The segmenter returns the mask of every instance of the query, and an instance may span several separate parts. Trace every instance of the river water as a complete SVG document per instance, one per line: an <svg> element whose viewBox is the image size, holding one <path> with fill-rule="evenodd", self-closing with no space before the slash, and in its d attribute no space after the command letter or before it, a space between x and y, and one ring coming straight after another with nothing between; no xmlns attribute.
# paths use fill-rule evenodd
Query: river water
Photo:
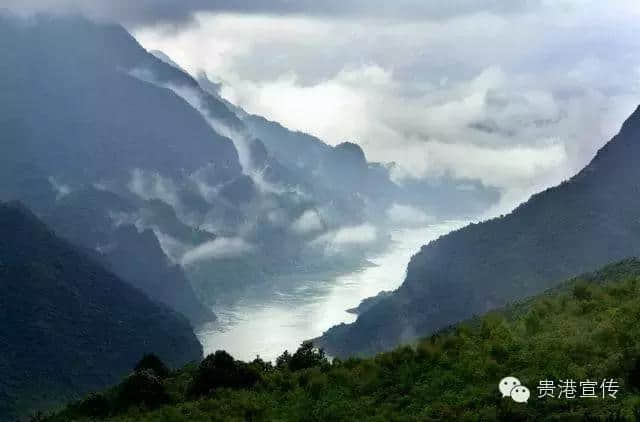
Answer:
<svg viewBox="0 0 640 422"><path fill-rule="evenodd" d="M384 253L368 258L375 265L361 268L349 273L337 274L320 273L290 276L288 280L278 280L282 288L266 295L247 298L222 308L216 307L217 321L201 327L196 331L206 355L222 348L240 360L251 360L258 355L263 359L274 361L284 350L295 351L302 341L319 336L334 324L353 322L357 316L345 311L357 306L363 298L374 296L380 291L396 289L404 279L409 258L417 252L422 245L466 224L460 221L449 221L417 229L397 229L392 232L392 244Z"/></svg>

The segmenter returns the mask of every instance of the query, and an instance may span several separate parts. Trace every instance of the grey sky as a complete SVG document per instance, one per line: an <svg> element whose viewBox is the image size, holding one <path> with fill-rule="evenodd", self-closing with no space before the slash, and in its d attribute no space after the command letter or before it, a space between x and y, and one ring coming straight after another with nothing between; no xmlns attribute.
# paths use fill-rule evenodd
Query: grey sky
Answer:
<svg viewBox="0 0 640 422"><path fill-rule="evenodd" d="M186 23L198 12L225 12L251 14L302 15L335 18L343 17L347 18L360 17L410 19L444 19L469 13L482 12L510 13L526 10L539 4L541 0L426 0L252 0L97 0L3 0L9 9L28 11L75 12L111 20L115 20L130 26L147 25L157 23Z"/></svg>

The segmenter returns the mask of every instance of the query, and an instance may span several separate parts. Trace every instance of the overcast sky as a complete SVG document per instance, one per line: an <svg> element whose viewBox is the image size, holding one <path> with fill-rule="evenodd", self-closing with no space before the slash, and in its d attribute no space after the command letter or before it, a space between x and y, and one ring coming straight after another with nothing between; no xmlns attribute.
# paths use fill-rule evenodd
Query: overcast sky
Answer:
<svg viewBox="0 0 640 422"><path fill-rule="evenodd" d="M448 172L455 176L476 178L505 190L510 198L519 198L545 186L559 182L581 168L615 132L640 101L640 38L637 33L640 5L638 0L447 0L283 0L275 1L235 0L141 0L84 1L74 0L4 0L10 9L27 11L40 10L78 13L123 23L146 48L162 50L191 73L206 72L210 79L224 83L223 96L247 110L278 121L291 128L311 133L332 144L351 139L362 145L370 160L396 161L418 178Z"/></svg>

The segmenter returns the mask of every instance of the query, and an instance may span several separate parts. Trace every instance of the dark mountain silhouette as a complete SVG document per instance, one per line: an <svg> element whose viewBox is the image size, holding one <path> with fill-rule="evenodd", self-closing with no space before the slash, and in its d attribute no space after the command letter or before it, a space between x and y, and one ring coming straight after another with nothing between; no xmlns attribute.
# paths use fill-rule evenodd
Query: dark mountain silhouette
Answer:
<svg viewBox="0 0 640 422"><path fill-rule="evenodd" d="M0 103L0 200L20 200L51 225L61 236L95 253L98 248L101 262L123 279L147 293L151 298L170 305L197 323L214 318L213 314L200 303L181 268L169 262L153 232L116 231L112 213L132 215L189 247L213 239L214 235L184 224L185 217L205 215L211 206L198 192L192 177L195 172L206 168L207 181L213 186L243 178L234 143L213 130L202 114L173 92L160 84L167 83L198 87L197 82L182 71L166 64L147 52L121 26L94 23L84 19L42 16L23 19L0 13L0 48L3 58L0 68L0 89L3 93ZM179 217L175 208L153 195L158 183L168 185L183 211ZM234 120L235 115L221 103L212 114ZM158 84L146 82L134 74L143 71L151 71ZM134 195L131 185L135 173L145 176ZM59 181L70 193L62 197L52 186ZM93 187L98 184L106 188L99 190Z"/></svg>
<svg viewBox="0 0 640 422"><path fill-rule="evenodd" d="M563 279L626 257L640 255L640 168L637 164L640 157L640 106L626 121L617 135L599 151L589 165L568 181L535 195L506 216L471 225L442 237L424 246L410 261L404 283L391 297L384 298L359 316L356 323L334 327L320 339L332 354L373 353L433 332L448 325L522 297L538 293Z"/></svg>
<svg viewBox="0 0 640 422"><path fill-rule="evenodd" d="M173 207L163 201L156 199L151 199L146 201L141 207L142 218L148 225L162 228L163 232L183 242L191 244L198 244L215 239L215 235L204 230L192 227L186 224L179 219Z"/></svg>
<svg viewBox="0 0 640 422"><path fill-rule="evenodd" d="M140 168L156 171L166 175L178 175L191 172L207 164L214 164L219 170L220 178L228 178L241 174L237 154L231 141L217 134L200 114L179 97L166 89L143 81L129 74L136 69L151 69L158 80L187 78L185 74L148 53L120 26L93 23L77 18L34 18L35 23L0 15L0 50L4 56L0 70L0 91L4 92L0 107L0 132L3 138L2 153L11 163L29 163L47 176L55 176L65 182L76 183L80 180L86 183L129 177L131 169Z"/></svg>
<svg viewBox="0 0 640 422"><path fill-rule="evenodd" d="M45 220L64 238L93 252L104 266L114 272L118 277L136 287L153 299L167 305L186 316L195 325L215 319L213 313L199 301L190 283L179 265L172 264L164 253L154 232L149 228L140 231L130 223L117 225L114 221L114 214L121 213L125 215L139 210L145 214L135 218L145 219L150 226L156 223L184 242L195 242L211 240L216 236L202 231L190 230L177 219L171 207L159 201L147 201L140 206L111 192L92 189L86 189L71 193L58 201L50 214L45 216Z"/></svg>
<svg viewBox="0 0 640 422"><path fill-rule="evenodd" d="M0 420L9 420L28 411L34 411L112 384L129 372L145 353L154 352L173 367L201 358L202 349L187 320L165 306L154 303L143 294L105 269L92 257L58 237L21 204L0 203L0 322Z"/></svg>
<svg viewBox="0 0 640 422"><path fill-rule="evenodd" d="M151 298L167 305L186 316L195 326L215 319L213 312L199 301L190 283L180 266L169 262L162 250L159 242L153 231L149 229L139 232L133 225L122 225L114 232L113 241L113 248L104 254L106 266L124 280L143 291Z"/></svg>

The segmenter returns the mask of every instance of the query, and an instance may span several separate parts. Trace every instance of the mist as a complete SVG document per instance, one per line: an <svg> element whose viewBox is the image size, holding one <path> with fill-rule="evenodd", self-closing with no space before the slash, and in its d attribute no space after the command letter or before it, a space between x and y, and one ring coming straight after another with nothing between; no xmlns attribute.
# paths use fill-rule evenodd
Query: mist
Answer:
<svg viewBox="0 0 640 422"><path fill-rule="evenodd" d="M203 260L231 258L236 258L244 255L254 250L253 246L245 241L241 238L226 238L222 237L198 246L186 252L181 259L181 264L187 266Z"/></svg>

